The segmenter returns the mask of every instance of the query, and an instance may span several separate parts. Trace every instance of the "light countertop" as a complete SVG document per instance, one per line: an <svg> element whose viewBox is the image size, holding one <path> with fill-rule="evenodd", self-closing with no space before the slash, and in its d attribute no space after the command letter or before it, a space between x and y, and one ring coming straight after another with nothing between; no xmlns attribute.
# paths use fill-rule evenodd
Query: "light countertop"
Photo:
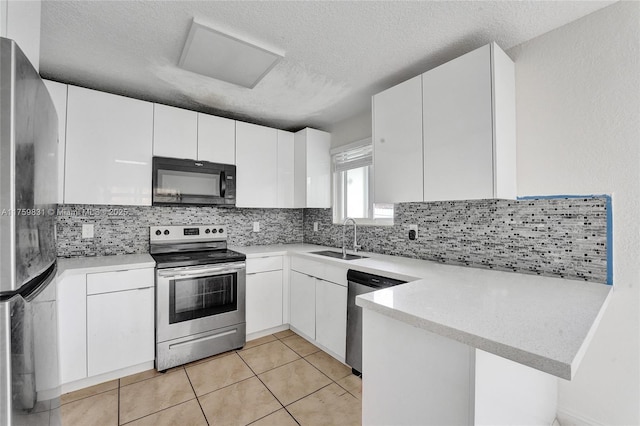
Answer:
<svg viewBox="0 0 640 426"><path fill-rule="evenodd" d="M237 247L233 249L246 254L248 259L273 255L298 255L328 263L339 264L357 270L410 281L406 284L359 296L356 301L358 305L406 323L565 379L572 379L608 302L613 286L588 282L440 264L435 262L369 253L360 253L370 258L347 261L313 254L309 252L328 249L338 251L340 249L305 244L267 246Z"/></svg>
<svg viewBox="0 0 640 426"><path fill-rule="evenodd" d="M607 285L571 280L440 264L435 262L371 253L358 253L369 257L350 261L313 254L314 251L339 249L308 244L281 244L275 245L242 247L236 246L230 248L246 255L247 259L280 255L295 255L409 282L405 284L359 296L356 300L357 305L406 323L565 379L573 377L608 302L613 287ZM137 254L66 259L58 259L58 276L81 273L102 272L154 267L156 263L149 254Z"/></svg>
<svg viewBox="0 0 640 426"><path fill-rule="evenodd" d="M67 258L57 258L58 266L57 276L61 278L67 275L74 274L105 272L146 268L155 268L155 262L149 254L131 254L129 255L97 256L93 257Z"/></svg>

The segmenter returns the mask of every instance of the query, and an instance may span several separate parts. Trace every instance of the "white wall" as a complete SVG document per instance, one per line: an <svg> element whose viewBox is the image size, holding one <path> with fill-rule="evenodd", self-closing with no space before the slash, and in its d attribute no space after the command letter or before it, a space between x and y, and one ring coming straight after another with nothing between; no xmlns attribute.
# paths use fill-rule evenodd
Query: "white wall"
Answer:
<svg viewBox="0 0 640 426"><path fill-rule="evenodd" d="M551 32L529 41L508 51L516 63L518 195L582 194L613 194L614 245L614 293L609 307L573 381L560 381L559 398L559 419L571 422L613 425L640 425L640 316L640 153L640 2L619 2Z"/></svg>
<svg viewBox="0 0 640 426"><path fill-rule="evenodd" d="M41 4L40 0L0 0L0 36L9 38L15 40L19 46L33 65L36 70L39 70L40 34L40 24Z"/></svg>
<svg viewBox="0 0 640 426"><path fill-rule="evenodd" d="M369 108L363 112L342 121L333 126L329 130L331 134L331 147L333 148L370 137L372 134L372 118L371 109Z"/></svg>

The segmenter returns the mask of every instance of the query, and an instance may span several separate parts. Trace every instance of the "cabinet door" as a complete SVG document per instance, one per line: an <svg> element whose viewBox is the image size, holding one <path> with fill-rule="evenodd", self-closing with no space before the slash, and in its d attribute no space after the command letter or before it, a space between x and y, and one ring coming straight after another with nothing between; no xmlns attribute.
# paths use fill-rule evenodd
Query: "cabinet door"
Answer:
<svg viewBox="0 0 640 426"><path fill-rule="evenodd" d="M198 113L198 134L197 159L199 160L225 164L236 164L235 159L235 120Z"/></svg>
<svg viewBox="0 0 640 426"><path fill-rule="evenodd" d="M154 360L155 352L154 319L154 288L141 289L87 296L87 322L88 376L94 376Z"/></svg>
<svg viewBox="0 0 640 426"><path fill-rule="evenodd" d="M374 199L376 203L392 203L416 201L422 201L423 197L422 96L422 77L418 76L375 95L373 101Z"/></svg>
<svg viewBox="0 0 640 426"><path fill-rule="evenodd" d="M151 205L153 107L151 103L72 86L68 86L65 178L65 203L80 204Z"/></svg>
<svg viewBox="0 0 640 426"><path fill-rule="evenodd" d="M294 133L280 130L277 131L278 139L277 151L278 153L278 185L277 206L280 208L294 208Z"/></svg>
<svg viewBox="0 0 640 426"><path fill-rule="evenodd" d="M247 334L264 330L281 325L283 324L282 317L282 299L283 279L282 270L251 274L247 274L246 279L246 330Z"/></svg>
<svg viewBox="0 0 640 426"><path fill-rule="evenodd" d="M318 279L316 282L316 341L344 359L346 354L347 287Z"/></svg>
<svg viewBox="0 0 640 426"><path fill-rule="evenodd" d="M237 175L236 194L236 207L249 207L268 208L277 206L277 129L241 122L236 122L236 157Z"/></svg>
<svg viewBox="0 0 640 426"><path fill-rule="evenodd" d="M73 382L87 377L87 311L86 278L84 274L69 276L58 282L57 290L59 343L60 380L62 384Z"/></svg>
<svg viewBox="0 0 640 426"><path fill-rule="evenodd" d="M331 137L329 133L310 128L306 130L306 159L307 163L306 190L306 208L331 208L331 160L330 153Z"/></svg>
<svg viewBox="0 0 640 426"><path fill-rule="evenodd" d="M490 45L486 45L423 74L424 172L424 200L428 201L493 198L493 146L491 62Z"/></svg>
<svg viewBox="0 0 640 426"><path fill-rule="evenodd" d="M190 159L197 160L198 126L198 116L196 112L154 103L153 148L153 155L158 156Z"/></svg>
<svg viewBox="0 0 640 426"><path fill-rule="evenodd" d="M311 339L315 339L315 334L316 308L315 297L316 293L315 288L315 278L291 270L290 277L290 321L291 325Z"/></svg>
<svg viewBox="0 0 640 426"><path fill-rule="evenodd" d="M47 88L54 104L58 118L58 197L58 203L60 204L64 203L64 175L65 157L66 135L67 92L67 86L68 85L48 80L44 80L45 85Z"/></svg>

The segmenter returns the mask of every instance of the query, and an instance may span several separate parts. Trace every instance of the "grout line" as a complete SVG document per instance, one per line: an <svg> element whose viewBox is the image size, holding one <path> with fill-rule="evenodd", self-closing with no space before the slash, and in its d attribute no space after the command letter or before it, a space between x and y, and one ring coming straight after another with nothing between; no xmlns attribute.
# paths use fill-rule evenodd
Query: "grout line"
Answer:
<svg viewBox="0 0 640 426"><path fill-rule="evenodd" d="M160 377L163 377L169 374L171 374L180 371L181 369L184 370L184 367L180 366L178 367L173 367L172 366L171 371L167 371L164 373L160 373L157 375L136 381L125 385L121 385L121 387L126 387L134 385L146 381ZM135 374L140 374L151 370L145 370L145 371ZM128 377L130 376L126 376L124 378Z"/></svg>
<svg viewBox="0 0 640 426"><path fill-rule="evenodd" d="M285 406L284 405L264 382L255 372L247 362L241 357L240 356L241 359L254 374L255 376L260 382L268 391L273 397L278 404L280 404L281 408L285 408ZM279 410L279 409L267 414L269 415ZM255 421L259 420L260 419L256 419ZM265 417L267 416L262 416Z"/></svg>
<svg viewBox="0 0 640 426"><path fill-rule="evenodd" d="M193 401L195 399L189 399L189 400L170 406L154 412L152 413L147 414L143 416L132 420L128 422L121 425L118 423L121 426L127 425L140 420L151 416L162 412L186 403ZM205 421L207 421L206 418L205 416Z"/></svg>
<svg viewBox="0 0 640 426"><path fill-rule="evenodd" d="M87 396L63 403L61 402L60 406L66 405L79 401L109 392L114 390L119 389L119 384L117 387L92 394ZM64 395L81 391L89 388L81 388L81 389L63 394ZM99 384L98 385L94 385L94 386L98 386ZM118 379L113 379L116 380Z"/></svg>
<svg viewBox="0 0 640 426"><path fill-rule="evenodd" d="M331 386L332 384L336 384L336 383L332 381L332 382L314 391L295 400L291 402L284 407L286 410L286 407L290 406L297 402L310 396L318 392L327 387Z"/></svg>
<svg viewBox="0 0 640 426"><path fill-rule="evenodd" d="M118 398L117 409L117 423L119 426L121 422L120 419L120 396L121 396L120 392L121 388L120 383L120 379L118 379L117 398Z"/></svg>
<svg viewBox="0 0 640 426"><path fill-rule="evenodd" d="M191 387L195 397L197 403L200 408L206 422L208 426L210 426L209 420L208 419L201 404L198 396L192 383L189 375L186 371L186 369L183 370L185 370L185 374Z"/></svg>

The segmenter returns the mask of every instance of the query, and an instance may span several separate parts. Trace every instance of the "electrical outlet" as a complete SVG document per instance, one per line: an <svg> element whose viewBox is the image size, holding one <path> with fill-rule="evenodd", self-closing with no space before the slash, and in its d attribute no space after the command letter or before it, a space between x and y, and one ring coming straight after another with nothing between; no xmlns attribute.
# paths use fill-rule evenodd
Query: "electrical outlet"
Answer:
<svg viewBox="0 0 640 426"><path fill-rule="evenodd" d="M413 225L409 225L409 229L408 236L410 240L416 240L418 237L418 225L416 224L411 224Z"/></svg>
<svg viewBox="0 0 640 426"><path fill-rule="evenodd" d="M313 227L314 232L317 232L319 229L319 224L318 222L314 222Z"/></svg>
<svg viewBox="0 0 640 426"><path fill-rule="evenodd" d="M253 232L259 232L260 230L260 223L258 222L253 222Z"/></svg>
<svg viewBox="0 0 640 426"><path fill-rule="evenodd" d="M82 227L82 238L85 239L90 239L94 238L94 225L92 224L83 224Z"/></svg>

